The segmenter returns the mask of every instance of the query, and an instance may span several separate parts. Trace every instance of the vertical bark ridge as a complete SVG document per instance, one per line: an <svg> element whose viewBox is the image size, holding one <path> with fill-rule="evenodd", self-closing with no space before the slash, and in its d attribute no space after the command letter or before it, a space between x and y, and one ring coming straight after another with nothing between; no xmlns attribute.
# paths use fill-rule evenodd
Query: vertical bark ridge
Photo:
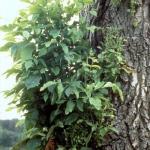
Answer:
<svg viewBox="0 0 150 150"><path fill-rule="evenodd" d="M126 77L126 82L122 81L123 83L123 87L125 95L125 101L121 105L118 101L114 103L119 103L115 106L117 110L115 125L119 132L118 136L117 134L110 135L109 139L107 138L105 143L101 149L106 150L150 150L150 36L150 0L137 0L137 6L135 16L132 16L128 10L130 6L129 0L122 1L120 5L115 7L111 5L110 0L97 0L95 3L98 8L98 17L93 19L91 23L97 26L112 26L117 27L121 29L121 33L127 41L125 45L124 52L125 57L128 64L133 70L132 74L128 77ZM99 45L102 39L101 36L104 36L100 33L95 33L90 35L91 41L93 46L95 47ZM137 24L136 26L134 25L135 21Z"/></svg>

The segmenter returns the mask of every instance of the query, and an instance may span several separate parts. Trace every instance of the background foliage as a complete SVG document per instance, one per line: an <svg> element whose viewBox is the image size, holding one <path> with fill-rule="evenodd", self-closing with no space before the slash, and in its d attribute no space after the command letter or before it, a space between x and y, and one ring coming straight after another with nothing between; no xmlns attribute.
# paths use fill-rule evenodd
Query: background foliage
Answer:
<svg viewBox="0 0 150 150"><path fill-rule="evenodd" d="M17 142L18 142L22 135L23 130L23 126L16 127L16 124L18 120L14 119L15 120L0 120L0 149L3 150L7 150L11 147Z"/></svg>
<svg viewBox="0 0 150 150"><path fill-rule="evenodd" d="M98 148L101 146L104 136L111 132L117 131L113 127L113 122L115 115L115 111L112 103L114 96L123 101L123 95L118 82L118 78L124 64L124 60L122 54L123 39L119 35L117 30L113 27L107 27L102 29L95 26L88 26L84 17L79 16L80 11L87 5L91 3L91 0L75 0L64 4L63 1L57 0L21 0L29 4L28 9L20 11L20 15L16 18L12 24L2 26L1 30L6 32L5 39L7 42L1 49L1 51L6 50L10 51L14 60L14 67L6 72L7 76L14 74L16 75L16 86L11 90L6 92L7 97L13 94L14 98L11 103L16 105L18 109L25 112L25 121L26 131L23 140L14 146L13 150L43 150L49 138L50 139L55 139L57 145L57 149L82 149L82 150ZM94 32L97 30L102 30L106 36L102 47L98 47L101 51L101 53L96 53L96 50L91 47L89 42L86 38L87 32ZM95 11L91 9L91 15L96 15Z"/></svg>

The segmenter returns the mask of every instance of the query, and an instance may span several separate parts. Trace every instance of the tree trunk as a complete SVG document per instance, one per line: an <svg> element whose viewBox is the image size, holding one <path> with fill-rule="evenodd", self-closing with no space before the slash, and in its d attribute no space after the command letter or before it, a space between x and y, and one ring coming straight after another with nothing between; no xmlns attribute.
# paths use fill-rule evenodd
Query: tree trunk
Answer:
<svg viewBox="0 0 150 150"><path fill-rule="evenodd" d="M121 33L127 41L124 48L124 53L127 63L133 70L132 74L128 77L124 76L122 77L123 87L125 95L125 101L121 104L117 101L115 102L115 106L117 110L115 126L119 130L119 134L110 135L109 139L108 139L101 149L105 150L150 150L150 37L149 39L150 31L150 0L136 0L136 7L131 9L135 9L135 13L131 14L129 10L131 6L130 1L132 0L122 0L119 5L115 6L111 4L110 0L98 0L94 2L94 6L97 10L97 17L93 18L90 17L90 23L95 25L104 27L109 26L113 26L121 29ZM93 34L91 32L89 36L92 46L96 47L102 40L103 35L98 32Z"/></svg>

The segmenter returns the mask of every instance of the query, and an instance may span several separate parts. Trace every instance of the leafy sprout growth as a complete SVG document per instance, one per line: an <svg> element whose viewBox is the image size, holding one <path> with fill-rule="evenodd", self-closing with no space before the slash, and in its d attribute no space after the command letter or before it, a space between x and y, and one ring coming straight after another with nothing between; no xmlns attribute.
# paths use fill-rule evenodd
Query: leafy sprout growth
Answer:
<svg viewBox="0 0 150 150"><path fill-rule="evenodd" d="M13 150L20 150L20 148L24 150L42 150L45 146L48 139L55 139L58 149L63 147L65 149L78 149L97 148L101 146L104 136L111 132L114 132L113 123L115 111L112 103L113 99L113 95L117 95L123 101L123 94L118 83L118 77L122 69L121 66L124 62L122 55L123 40L122 39L114 28L108 28L104 29L106 35L102 53L98 54L92 49L89 42L86 38L86 35L89 31L89 26L87 26L86 21L81 16L77 21L72 20L75 16L79 16L79 12L83 9L85 5L90 4L92 0L75 0L65 5L59 0L22 0L30 5L27 9L20 11L20 15L16 18L12 24L2 26L0 29L6 33L5 39L7 42L0 50L10 51L14 61L14 65L11 69L7 71L6 76L16 74L16 86L11 90L6 92L6 96L14 95L12 102L20 110L25 112L25 120L26 132L23 140L14 146Z"/></svg>

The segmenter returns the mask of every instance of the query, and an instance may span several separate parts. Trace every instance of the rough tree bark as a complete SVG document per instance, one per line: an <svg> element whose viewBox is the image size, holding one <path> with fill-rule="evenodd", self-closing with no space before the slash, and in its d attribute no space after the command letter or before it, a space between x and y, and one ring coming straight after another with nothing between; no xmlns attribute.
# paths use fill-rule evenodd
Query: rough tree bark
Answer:
<svg viewBox="0 0 150 150"><path fill-rule="evenodd" d="M122 77L123 84L125 96L125 101L121 104L116 101L115 106L117 110L115 127L116 126L120 133L116 135L111 135L107 140L105 145L100 149L105 150L150 150L150 36L150 0L136 0L137 2L135 10L135 15L131 15L129 11L130 5L130 0L122 0L118 6L113 6L110 2L110 0L95 0L94 7L97 8L97 17L93 18L94 17L90 18L90 23L99 26L113 26L117 27L121 29L121 33L127 41L124 48L124 54L128 64L134 70L132 74L128 77ZM95 47L102 41L102 34L98 32L97 33L91 34L89 36L92 45ZM136 26L134 25L135 21L139 24Z"/></svg>

